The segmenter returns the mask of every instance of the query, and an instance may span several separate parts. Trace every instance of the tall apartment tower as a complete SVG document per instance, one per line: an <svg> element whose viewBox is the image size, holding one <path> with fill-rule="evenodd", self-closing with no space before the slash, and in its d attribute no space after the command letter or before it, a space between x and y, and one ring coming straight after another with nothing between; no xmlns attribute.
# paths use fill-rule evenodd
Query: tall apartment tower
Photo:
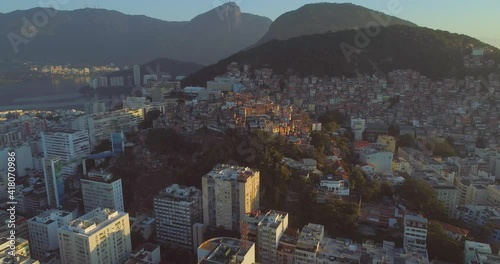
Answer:
<svg viewBox="0 0 500 264"><path fill-rule="evenodd" d="M268 264L278 263L277 256L277 248L281 237L288 227L288 213L272 210L265 214L251 213L246 215L242 225L247 225L248 234L243 234L244 227L242 230L242 240L244 236L249 241L256 242L257 260L259 263Z"/></svg>
<svg viewBox="0 0 500 264"><path fill-rule="evenodd" d="M351 128L354 133L354 140L357 141L361 141L362 139L363 132L365 131L366 127L366 120L364 119L351 119Z"/></svg>
<svg viewBox="0 0 500 264"><path fill-rule="evenodd" d="M128 213L116 211L104 208L96 208L96 209L72 221L67 225L58 229L58 236L60 249L61 263L101 264L99 263L120 264L126 261L129 257L132 250L131 243L129 217Z"/></svg>
<svg viewBox="0 0 500 264"><path fill-rule="evenodd" d="M174 184L159 192L158 196L154 198L154 205L156 224L157 239L161 241L169 241L189 246L193 245L193 225L201 222L202 214L201 206L202 204L202 199L201 190L194 187L187 187Z"/></svg>
<svg viewBox="0 0 500 264"><path fill-rule="evenodd" d="M121 179L115 179L111 173L103 171L91 171L86 178L81 178L80 182L81 184L82 194L85 213L87 213L99 207L107 208L118 211L125 211L123 198L122 183Z"/></svg>
<svg viewBox="0 0 500 264"><path fill-rule="evenodd" d="M41 137L44 156L45 158L50 157L60 157L65 164L63 168L63 174L65 177L73 175L76 173L76 169L79 164L79 159L86 157L90 154L90 144L88 131L84 130L60 129L41 132Z"/></svg>
<svg viewBox="0 0 500 264"><path fill-rule="evenodd" d="M50 253L59 252L59 246L57 232L58 228L66 225L73 220L73 215L68 212L52 209L32 218L28 220L28 225L30 237L30 245L32 257L35 259L42 259L46 254Z"/></svg>
<svg viewBox="0 0 500 264"><path fill-rule="evenodd" d="M322 225L309 223L308 225L304 226L299 235L295 251L295 263L300 264L315 263L317 254L320 247L320 243L324 236L324 226Z"/></svg>
<svg viewBox="0 0 500 264"><path fill-rule="evenodd" d="M244 218L245 214L259 210L260 202L259 201L260 173L258 170L254 169L229 165L219 164L213 168L211 172L202 177L203 209L203 219L206 226L211 226L215 227L222 226L228 230L239 231L241 222Z"/></svg>
<svg viewBox="0 0 500 264"><path fill-rule="evenodd" d="M64 201L64 185L63 164L60 157L55 157L51 158L43 158L43 166L47 197L48 205L51 207L57 208L61 207Z"/></svg>
<svg viewBox="0 0 500 264"><path fill-rule="evenodd" d="M134 65L133 68L133 75L134 83L135 87L141 87L141 77L140 66L138 65Z"/></svg>
<svg viewBox="0 0 500 264"><path fill-rule="evenodd" d="M427 252L426 244L427 234L427 230L428 220L418 215L406 214L404 218L404 250L408 251Z"/></svg>

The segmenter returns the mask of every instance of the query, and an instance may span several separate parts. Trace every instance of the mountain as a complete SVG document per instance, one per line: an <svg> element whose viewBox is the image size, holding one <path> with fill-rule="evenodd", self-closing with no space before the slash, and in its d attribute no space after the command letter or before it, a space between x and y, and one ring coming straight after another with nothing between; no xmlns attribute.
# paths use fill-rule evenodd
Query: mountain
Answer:
<svg viewBox="0 0 500 264"><path fill-rule="evenodd" d="M0 60L12 59L59 63L84 64L101 64L105 63L130 64L151 60L160 57L167 57L175 60L205 64L212 63L237 52L258 41L267 31L272 21L269 18L243 13L235 3L227 3L186 22L170 22L139 15L128 15L115 11L99 9L83 9L71 11L59 11L52 9L37 8L4 14L0 14L0 35L9 37L19 43L17 55L8 38L0 38L0 50L7 51L0 53ZM47 23L34 22L34 18L44 17L39 14L46 14ZM24 32L35 33L33 38L24 37Z"/></svg>
<svg viewBox="0 0 500 264"><path fill-rule="evenodd" d="M471 52L471 45L489 49L487 57L496 60L497 66L500 61L500 51L496 48L468 36L425 28L397 25L383 28L377 36L370 38L367 46L363 49L354 48L355 38L359 31L353 30L348 30L337 32L304 36L285 40L273 40L262 45L236 54L187 77L184 81L184 85L198 85L205 86L207 81L218 75L225 74L227 65L234 61L242 64L249 64L254 68L266 65L279 74L284 74L291 71L298 75L337 76L343 75L352 76L357 73L370 73L387 72L397 69L411 69L416 70L431 78L462 77L466 74L473 74L479 76L480 71L472 71L465 68L463 57Z"/></svg>
<svg viewBox="0 0 500 264"><path fill-rule="evenodd" d="M416 26L415 24L395 17L360 6L348 3L316 3L305 5L299 9L285 13L276 19L271 25L268 32L264 36L257 44L262 44L273 39L284 40L304 35L310 35L320 33L334 32L349 29L364 28L368 25L374 24L383 26L398 25Z"/></svg>

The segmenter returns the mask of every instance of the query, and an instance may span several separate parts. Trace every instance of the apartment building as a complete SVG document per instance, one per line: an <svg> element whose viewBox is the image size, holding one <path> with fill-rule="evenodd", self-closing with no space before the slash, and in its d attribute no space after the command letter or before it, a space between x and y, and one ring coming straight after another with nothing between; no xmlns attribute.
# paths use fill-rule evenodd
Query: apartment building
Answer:
<svg viewBox="0 0 500 264"><path fill-rule="evenodd" d="M256 242L257 251L257 255L256 257L259 263L277 263L277 248L282 235L288 227L288 213L279 211L271 210L265 214L261 214L258 212L245 215L242 225L242 237L245 236L248 241ZM247 233L244 235L245 225Z"/></svg>
<svg viewBox="0 0 500 264"><path fill-rule="evenodd" d="M223 264L229 263L250 264L256 263L255 252L255 246L253 242L232 238L214 238L206 241L198 247L197 252L198 263Z"/></svg>
<svg viewBox="0 0 500 264"><path fill-rule="evenodd" d="M189 246L193 245L193 225L202 221L202 209L201 211L202 199L201 190L194 187L179 186L177 183L169 186L165 189L159 192L158 196L154 198L154 205L156 224L156 229L157 239L161 241L167 241Z"/></svg>
<svg viewBox="0 0 500 264"><path fill-rule="evenodd" d="M59 245L57 233L58 228L66 225L73 220L73 216L71 213L59 210L51 209L43 213L28 220L28 226L30 238L30 245L32 257L35 259L42 259L47 254L55 253L55 252L59 253Z"/></svg>
<svg viewBox="0 0 500 264"><path fill-rule="evenodd" d="M396 139L392 136L386 135L382 135L377 137L377 143L387 145L389 150L394 154L396 154Z"/></svg>
<svg viewBox="0 0 500 264"><path fill-rule="evenodd" d="M31 258L30 245L29 241L25 239L21 238L17 238L13 241L15 241L15 248L14 246L15 257L8 253L12 251L11 245L11 241L4 237L0 238L0 239L0 263L25 264L40 264L40 262Z"/></svg>
<svg viewBox="0 0 500 264"><path fill-rule="evenodd" d="M392 171L393 153L387 149L385 145L377 144L371 144L369 147L363 148L359 150L360 161L373 166L376 172L385 173L389 173Z"/></svg>
<svg viewBox="0 0 500 264"><path fill-rule="evenodd" d="M211 172L202 177L203 209L203 220L206 226L214 226L212 227L222 226L229 230L239 231L241 220L243 220L246 213L254 212L258 210L260 205L259 199L260 177L260 172L255 169L223 164L219 164L213 168Z"/></svg>
<svg viewBox="0 0 500 264"><path fill-rule="evenodd" d="M338 176L330 174L323 176L320 181L320 188L328 191L331 192L336 195L341 196L348 196L350 193L349 181L347 179L343 179L342 176Z"/></svg>
<svg viewBox="0 0 500 264"><path fill-rule="evenodd" d="M487 187L487 197L486 199L488 204L493 205L499 205L500 203L500 185L490 185L488 186Z"/></svg>
<svg viewBox="0 0 500 264"><path fill-rule="evenodd" d="M49 157L43 159L43 167L45 180L47 199L48 204L50 207L57 208L61 207L64 202L64 188L65 190L64 181L64 163L60 157Z"/></svg>
<svg viewBox="0 0 500 264"><path fill-rule="evenodd" d="M62 263L70 263L93 264L101 263L120 264L126 261L129 257L132 250L131 245L129 218L128 213L120 212L104 208L97 208L92 211L72 221L67 225L59 228L58 235L61 259Z"/></svg>
<svg viewBox="0 0 500 264"><path fill-rule="evenodd" d="M64 177L75 175L79 159L86 157L90 154L90 146L89 135L86 130L60 129L48 130L50 131L41 132L41 139L44 157L46 158L59 157L65 164L62 170Z"/></svg>
<svg viewBox="0 0 500 264"><path fill-rule="evenodd" d="M84 209L86 213L90 212L96 208L101 207L107 208L118 211L125 211L123 198L122 183L121 179L117 179L110 172L102 171L92 171L88 173L87 177L80 179Z"/></svg>
<svg viewBox="0 0 500 264"><path fill-rule="evenodd" d="M418 215L406 214L404 218L404 249L407 251L425 252L427 251L426 247L427 231L428 220Z"/></svg>
<svg viewBox="0 0 500 264"><path fill-rule="evenodd" d="M310 223L303 228L300 233L295 250L295 264L302 264L315 263L321 240L324 238L324 226Z"/></svg>

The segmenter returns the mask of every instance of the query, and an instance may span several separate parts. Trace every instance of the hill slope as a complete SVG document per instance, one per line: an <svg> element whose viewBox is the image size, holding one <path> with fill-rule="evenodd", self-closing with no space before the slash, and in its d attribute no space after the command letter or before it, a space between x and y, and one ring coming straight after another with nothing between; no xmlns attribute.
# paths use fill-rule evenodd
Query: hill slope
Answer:
<svg viewBox="0 0 500 264"><path fill-rule="evenodd" d="M242 13L239 7L233 3L228 3L199 16L188 22L169 22L144 16L126 15L119 12L99 9L83 9L72 11L60 11L50 10L56 14L49 18L47 24L39 28L35 36L27 44L23 43L19 45L19 51L16 55L8 38L0 38L0 50L5 51L0 54L0 60L15 59L59 63L86 64L114 63L123 64L133 64L154 59L158 57L166 57L177 60L205 64L211 63L241 50L256 42L264 35L272 21L268 18ZM10 32L22 37L22 28L28 28L23 21L23 17L30 19L38 12L47 13L40 8L35 8L30 10L18 11L0 15L0 35L7 36Z"/></svg>
<svg viewBox="0 0 500 264"><path fill-rule="evenodd" d="M308 4L296 10L285 13L276 19L271 25L269 30L259 42L261 44L273 39L284 40L304 35L310 35L320 33L334 32L348 29L363 28L374 23L384 26L398 25L417 26L413 23L360 6L346 3L341 4L335 3L318 3L314 4Z"/></svg>
<svg viewBox="0 0 500 264"><path fill-rule="evenodd" d="M386 72L396 69L414 69L431 78L440 78L462 76L468 72L463 65L463 56L470 53L469 44L490 48L493 52L490 56L500 62L500 51L493 47L468 36L424 28L412 27L398 25L382 28L379 35L371 39L369 45L358 53L354 53L347 59L340 44L354 46L355 30L348 30L339 32L313 35L294 38L282 41L274 40L260 46L240 52L213 65L209 66L190 76L184 80L184 85L204 85L215 76L225 73L227 65L234 61L243 64L249 64L253 67L267 65L275 70L275 72L283 74L290 69L301 75L342 75L351 76L356 73L365 73Z"/></svg>

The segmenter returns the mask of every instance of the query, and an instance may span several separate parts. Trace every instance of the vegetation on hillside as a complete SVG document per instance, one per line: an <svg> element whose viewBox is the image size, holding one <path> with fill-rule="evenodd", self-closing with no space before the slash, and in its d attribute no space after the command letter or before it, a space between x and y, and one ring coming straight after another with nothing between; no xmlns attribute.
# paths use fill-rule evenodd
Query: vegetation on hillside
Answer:
<svg viewBox="0 0 500 264"><path fill-rule="evenodd" d="M379 34L365 42L366 47L359 48L354 44L360 31L352 30L298 37L282 41L275 40L254 48L240 52L213 65L206 67L185 79L183 85L205 85L207 81L226 72L226 67L232 62L237 62L241 64L249 64L256 68L266 65L279 74L284 74L291 69L300 75L313 75L322 76L327 75L344 76L352 76L357 73L369 73L386 72L398 69L413 69L430 78L462 77L468 74L475 76L491 72L493 69L468 70L464 66L463 56L471 53L470 44L479 47L486 47L495 51L487 57L500 62L500 51L493 47L468 36L424 28L395 25L381 29Z"/></svg>

